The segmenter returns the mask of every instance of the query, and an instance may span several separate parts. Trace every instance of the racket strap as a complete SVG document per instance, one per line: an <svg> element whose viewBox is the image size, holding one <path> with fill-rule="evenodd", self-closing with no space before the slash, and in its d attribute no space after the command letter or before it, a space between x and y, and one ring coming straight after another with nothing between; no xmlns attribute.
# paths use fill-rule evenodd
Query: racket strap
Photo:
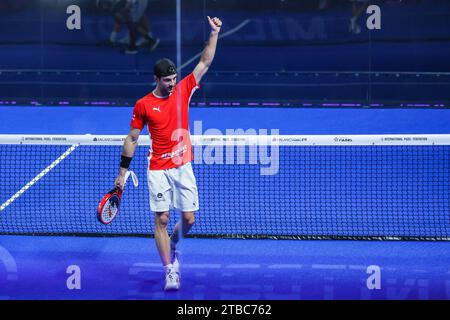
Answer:
<svg viewBox="0 0 450 320"><path fill-rule="evenodd" d="M125 178L125 185L127 181L130 176L131 176L133 183L133 184L136 188L138 185L138 179L136 175L133 171L127 171Z"/></svg>

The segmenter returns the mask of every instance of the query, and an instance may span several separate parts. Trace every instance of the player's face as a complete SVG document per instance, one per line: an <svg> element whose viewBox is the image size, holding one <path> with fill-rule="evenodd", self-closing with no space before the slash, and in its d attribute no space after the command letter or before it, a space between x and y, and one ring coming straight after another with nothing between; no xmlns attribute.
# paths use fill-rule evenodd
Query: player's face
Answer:
<svg viewBox="0 0 450 320"><path fill-rule="evenodd" d="M174 89L176 84L177 76L176 74L168 76L159 78L159 80L157 77L157 83L159 86L162 92L168 93L168 94L172 93Z"/></svg>

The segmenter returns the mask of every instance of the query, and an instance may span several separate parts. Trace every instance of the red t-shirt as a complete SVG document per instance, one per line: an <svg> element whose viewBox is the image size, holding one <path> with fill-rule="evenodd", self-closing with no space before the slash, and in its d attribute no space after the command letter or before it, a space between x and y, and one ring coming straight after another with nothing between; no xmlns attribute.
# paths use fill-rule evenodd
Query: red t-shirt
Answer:
<svg viewBox="0 0 450 320"><path fill-rule="evenodd" d="M191 73L179 82L172 93L168 97L160 99L151 93L138 100L134 108L133 115L131 122L131 127L142 130L147 123L151 144L149 154L150 158L149 167L150 170L160 170L174 168L178 167L189 162L193 159L193 154L189 131L189 121L188 117L189 103L192 95L199 86L193 74ZM180 108L178 108L178 100L180 103Z"/></svg>

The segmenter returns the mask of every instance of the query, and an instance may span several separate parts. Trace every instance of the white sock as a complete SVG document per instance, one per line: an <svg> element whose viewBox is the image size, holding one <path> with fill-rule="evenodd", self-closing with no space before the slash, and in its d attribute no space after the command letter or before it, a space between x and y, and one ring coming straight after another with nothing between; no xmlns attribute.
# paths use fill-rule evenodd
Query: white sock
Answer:
<svg viewBox="0 0 450 320"><path fill-rule="evenodd" d="M110 36L110 40L111 42L115 42L117 37L117 33L118 32L112 31Z"/></svg>
<svg viewBox="0 0 450 320"><path fill-rule="evenodd" d="M166 273L170 273L172 271L173 267L173 266L172 264L168 264L164 266Z"/></svg>

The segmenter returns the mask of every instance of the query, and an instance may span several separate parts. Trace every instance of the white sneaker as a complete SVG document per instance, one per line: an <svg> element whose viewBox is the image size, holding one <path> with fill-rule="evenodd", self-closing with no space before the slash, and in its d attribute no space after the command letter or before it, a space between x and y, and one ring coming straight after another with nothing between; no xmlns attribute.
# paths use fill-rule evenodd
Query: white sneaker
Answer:
<svg viewBox="0 0 450 320"><path fill-rule="evenodd" d="M179 252L177 251L175 251L173 262L172 261L173 266L173 270L180 276L180 268L179 257L178 259Z"/></svg>
<svg viewBox="0 0 450 320"><path fill-rule="evenodd" d="M180 281L178 273L173 270L170 270L166 275L165 281L165 285L164 290L166 291L170 291L179 290L180 286Z"/></svg>
<svg viewBox="0 0 450 320"><path fill-rule="evenodd" d="M138 52L138 51L136 47L129 47L125 50L125 54L137 54Z"/></svg>
<svg viewBox="0 0 450 320"><path fill-rule="evenodd" d="M130 43L130 38L128 33L127 35L117 41L119 43L125 45L129 45Z"/></svg>
<svg viewBox="0 0 450 320"><path fill-rule="evenodd" d="M150 50L151 52L154 51L159 44L160 43L160 39L158 38L154 39L153 38L151 42L150 43Z"/></svg>

